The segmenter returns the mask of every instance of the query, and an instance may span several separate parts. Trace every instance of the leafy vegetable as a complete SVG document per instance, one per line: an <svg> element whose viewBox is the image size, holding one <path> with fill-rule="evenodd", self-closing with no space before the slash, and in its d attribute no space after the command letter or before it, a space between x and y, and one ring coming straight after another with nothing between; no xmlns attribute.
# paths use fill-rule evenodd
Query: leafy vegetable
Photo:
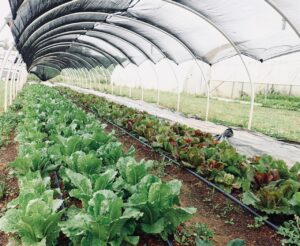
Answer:
<svg viewBox="0 0 300 246"><path fill-rule="evenodd" d="M55 245L59 232L58 222L60 221L63 211L58 211L62 204L63 200L54 199L54 191L48 189L49 187L50 179L43 179L36 173L29 173L26 177L22 178L20 184L20 196L10 204L11 209L7 211L5 215L0 220L0 230L6 233L17 233L21 239L24 246L37 244L42 245Z"/></svg>
<svg viewBox="0 0 300 246"><path fill-rule="evenodd" d="M105 190L94 193L92 199L88 202L88 206L85 212L72 208L69 212L70 219L68 221L60 223L62 230L72 241L74 245L121 245L123 241L128 243L131 245L137 245L140 237L132 236L135 230L135 220L142 216L141 212L130 209L126 209L123 213L123 201L115 195L112 191Z"/></svg>
<svg viewBox="0 0 300 246"><path fill-rule="evenodd" d="M167 239L168 235L173 233L178 225L191 218L196 211L196 208L184 208L174 207L174 205L179 205L179 196L181 185L181 181L174 180L167 183L161 182L158 178L151 176L145 176L138 185L137 190L128 200L127 206L132 207L142 212L144 215L141 219L141 230L150 234L160 234L162 238Z"/></svg>

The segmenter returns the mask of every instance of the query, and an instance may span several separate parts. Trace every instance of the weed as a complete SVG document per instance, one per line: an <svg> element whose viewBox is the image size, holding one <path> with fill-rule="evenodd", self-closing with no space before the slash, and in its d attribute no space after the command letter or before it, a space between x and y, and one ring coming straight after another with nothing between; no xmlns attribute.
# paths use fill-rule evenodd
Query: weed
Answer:
<svg viewBox="0 0 300 246"><path fill-rule="evenodd" d="M278 231L278 234L284 237L285 239L282 240L282 244L285 245L299 245L300 243L300 218L296 216L295 219L296 220L291 220L284 223L283 226L280 227Z"/></svg>
<svg viewBox="0 0 300 246"><path fill-rule="evenodd" d="M230 219L225 221L224 223L227 224L234 225L235 223L233 219L234 218L230 218Z"/></svg>
<svg viewBox="0 0 300 246"><path fill-rule="evenodd" d="M265 224L265 221L269 218L266 216L258 216L260 217L255 217L254 220L254 224L248 224L247 227L249 228L253 228L257 229L261 227Z"/></svg>

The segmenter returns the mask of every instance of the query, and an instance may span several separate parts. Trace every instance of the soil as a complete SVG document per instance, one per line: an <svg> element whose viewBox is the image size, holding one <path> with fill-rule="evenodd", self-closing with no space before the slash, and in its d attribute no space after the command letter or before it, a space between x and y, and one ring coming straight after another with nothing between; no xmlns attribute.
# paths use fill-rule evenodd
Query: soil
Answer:
<svg viewBox="0 0 300 246"><path fill-rule="evenodd" d="M11 141L7 146L1 148L0 151L0 182L4 184L5 189L5 193L4 197L0 199L0 216L2 217L6 211L7 205L7 204L18 196L19 192L18 182L16 177L14 177L11 173L11 169L7 166L10 162L14 161L17 155L17 145L13 140L13 135ZM2 246L7 245L10 236L2 232L0 232L0 245Z"/></svg>
<svg viewBox="0 0 300 246"><path fill-rule="evenodd" d="M181 180L183 184L180 198L182 207L193 207L197 208L197 212L187 224L191 226L197 223L202 223L206 224L208 228L214 232L213 243L217 246L224 246L231 240L238 238L245 240L247 246L277 246L281 245L281 237L274 231L267 226L263 226L257 229L249 228L248 225L254 225L254 217L227 199L221 194L204 184L191 174L177 166L170 164L172 165L166 165L164 170L158 170L158 172L164 174L162 179L166 181L173 179ZM119 141L123 144L125 149L127 150L132 146L134 146L136 150L136 159L139 160L143 159L163 161L161 156L157 153L139 142L128 135L126 135L117 128L107 123L107 132L115 131ZM147 244L150 245L164 245L157 242L159 244Z"/></svg>

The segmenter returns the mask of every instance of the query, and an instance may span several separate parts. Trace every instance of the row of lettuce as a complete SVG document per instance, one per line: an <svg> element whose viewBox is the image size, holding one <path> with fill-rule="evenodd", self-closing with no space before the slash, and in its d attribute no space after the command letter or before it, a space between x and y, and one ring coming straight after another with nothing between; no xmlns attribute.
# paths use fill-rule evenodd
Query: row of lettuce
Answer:
<svg viewBox="0 0 300 246"><path fill-rule="evenodd" d="M141 112L131 108L111 102L101 98L91 95L79 93L66 88L57 88L61 94L66 96L79 105L89 110L98 116L109 120L120 126L136 133L149 143L155 148L161 149L171 154L175 159L179 160L187 167L194 169L200 174L219 185L227 192L242 191L242 199L245 204L250 205L268 214L283 214L285 215L300 214L300 195L299 190L300 186L299 179L300 163L296 163L292 168L288 168L285 162L281 160L275 160L270 156L266 156L247 158L239 153L231 146L226 142L219 142L214 139L212 135L191 128L180 124L173 124L165 120L149 114L145 112Z"/></svg>
<svg viewBox="0 0 300 246"><path fill-rule="evenodd" d="M179 201L181 182L177 180L165 182L150 173L152 161L137 161L133 158L134 148L126 153L113 134L105 134L103 125L100 125L93 115L87 114L57 92L56 90L37 85L26 86L19 100L21 107L16 139L19 144L19 152L16 161L11 164L18 178L20 191L18 198L9 203L8 209L5 214L0 220L0 230L9 233L16 235L23 245L56 245L61 232L68 237L72 245L137 245L140 239L139 235L156 235L161 237L165 240L175 231L177 226L191 218L196 211L196 208L181 208ZM73 199L80 202L72 202Z"/></svg>

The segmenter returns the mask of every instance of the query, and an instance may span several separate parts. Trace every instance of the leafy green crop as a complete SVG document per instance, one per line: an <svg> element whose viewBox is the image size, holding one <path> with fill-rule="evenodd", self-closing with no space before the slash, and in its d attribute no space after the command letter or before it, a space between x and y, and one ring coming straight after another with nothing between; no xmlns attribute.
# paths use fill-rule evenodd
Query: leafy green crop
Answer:
<svg viewBox="0 0 300 246"><path fill-rule="evenodd" d="M99 116L106 118L123 127L140 135L140 137L149 142L155 148L160 148L169 153L176 159L181 161L184 166L194 169L203 176L219 185L226 191L230 192L234 189L243 191L245 202L263 211L276 214L281 213L286 214L295 213L296 207L290 205L289 201L292 197L299 189L298 185L293 185L299 182L298 174L300 170L300 164L296 163L290 170L287 166L286 163L280 160L276 160L270 156L265 155L248 159L244 156L239 154L232 146L225 142L220 143L214 140L211 135L180 124L172 124L167 121L151 115L117 104L95 96L78 93L66 88L58 88L58 91L78 104L90 109Z"/></svg>
<svg viewBox="0 0 300 246"><path fill-rule="evenodd" d="M137 245L139 241L139 237L132 235L135 231L135 220L143 215L138 211L135 211L129 208L124 210L124 205L122 199L118 197L112 191L106 190L102 190L93 194L92 198L88 201L88 206L85 211L74 208L69 209L68 216L70 219L65 222L59 223L62 230L71 240L74 245L80 245L84 246L93 245L121 245L123 241L128 243L131 245Z"/></svg>
<svg viewBox="0 0 300 246"><path fill-rule="evenodd" d="M19 154L17 160L10 164L19 179L20 195L9 204L9 209L5 215L0 221L0 230L9 233L14 233L20 238L23 245L56 245L58 236L61 230L70 238L74 245L122 245L126 244L137 245L140 237L135 236L138 229L150 234L159 234L166 239L168 235L174 233L178 225L190 218L196 210L192 208L179 208L179 181L163 182L157 177L151 176L156 183L144 184L149 175L152 161L135 162L133 147L127 153L112 134L105 134L104 125L100 125L92 115L87 114L59 94L56 90L41 86L35 85L25 87L22 99L23 111L22 120L18 123L16 139L19 143ZM140 186L144 187L149 185L149 200L146 206L161 206L159 210L153 211L151 216L164 218L158 221L159 230L151 230L153 225L143 208L134 202L133 196L137 194ZM66 194L77 201L77 207L63 209L63 200L56 198ZM48 178L53 171L57 171L61 179L60 188L51 188L56 186L55 178ZM162 201L159 193L163 194L168 203ZM63 213L66 220L61 222Z"/></svg>
<svg viewBox="0 0 300 246"><path fill-rule="evenodd" d="M293 214L294 212L293 208L290 203L290 201L295 193L300 189L300 183L293 180L288 180L284 181L280 180L276 181L270 183L270 184L259 189L259 191L255 194L249 191L243 194L243 202L248 205L252 205L257 208L269 214L277 213L288 214Z"/></svg>
<svg viewBox="0 0 300 246"><path fill-rule="evenodd" d="M173 233L178 225L191 218L196 211L196 208L186 208L174 207L175 205L179 206L179 199L178 197L180 193L181 183L180 181L174 180L167 183L163 183L156 177L148 175L144 177L138 185L136 191L128 200L127 206L134 208L143 213L144 215L141 219L141 227L142 231L151 234L160 234L162 238L167 239L168 235Z"/></svg>
<svg viewBox="0 0 300 246"><path fill-rule="evenodd" d="M42 179L38 173L29 173L20 180L20 194L18 198L10 203L10 208L0 220L0 230L6 233L17 233L20 237L23 245L55 245L60 230L58 224L62 215L63 211L58 212L58 210L64 201L58 199L54 199L54 191L50 189L50 179L48 178Z"/></svg>

